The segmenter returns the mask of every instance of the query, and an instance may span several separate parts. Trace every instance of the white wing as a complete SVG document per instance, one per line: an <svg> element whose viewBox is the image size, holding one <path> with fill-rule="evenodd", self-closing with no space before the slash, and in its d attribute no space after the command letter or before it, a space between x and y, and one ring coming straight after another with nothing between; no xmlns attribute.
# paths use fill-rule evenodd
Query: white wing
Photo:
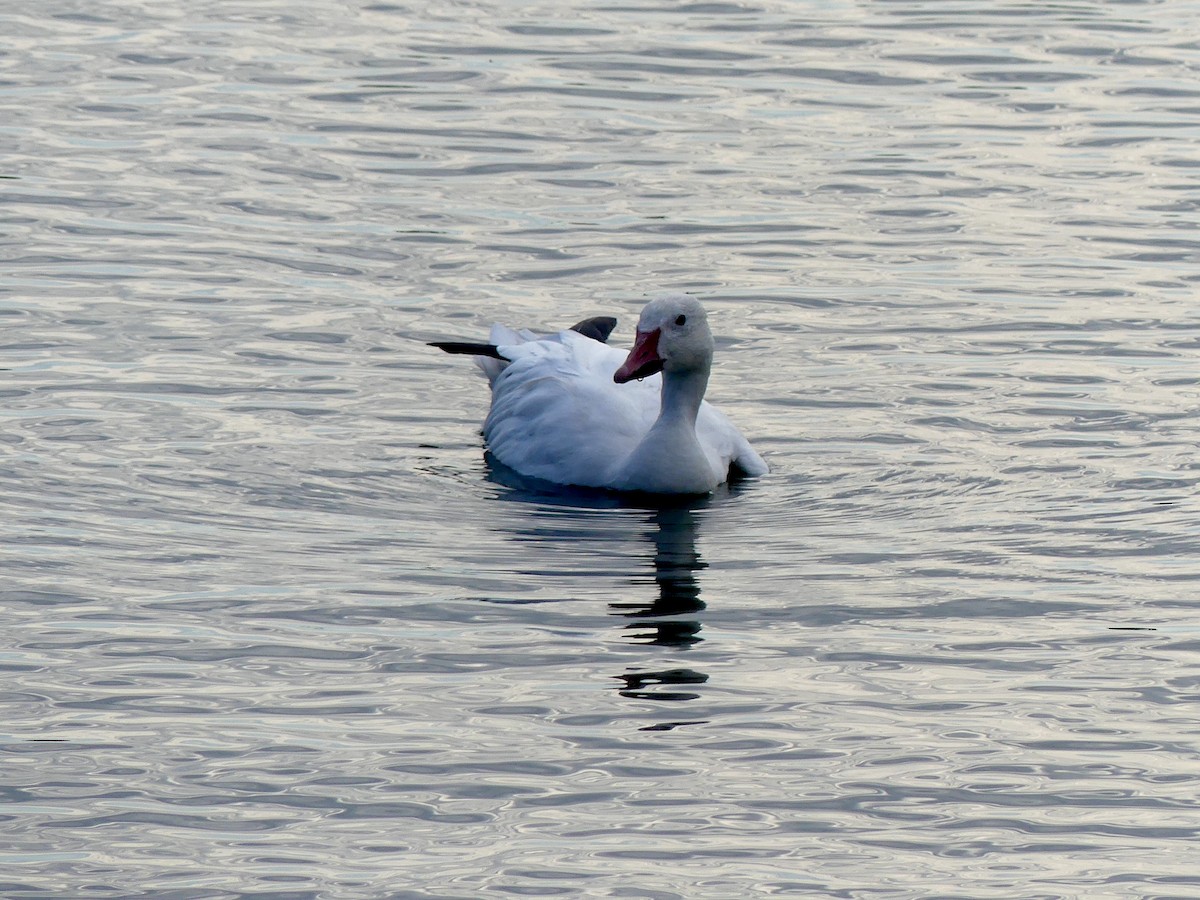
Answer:
<svg viewBox="0 0 1200 900"><path fill-rule="evenodd" d="M494 380L492 405L483 430L490 450L500 462L523 474L561 484L602 487L609 486L612 473L635 448L658 415L660 376L625 385L614 384L612 375L625 359L625 352L568 330L545 338L499 346L499 352L511 361Z"/></svg>

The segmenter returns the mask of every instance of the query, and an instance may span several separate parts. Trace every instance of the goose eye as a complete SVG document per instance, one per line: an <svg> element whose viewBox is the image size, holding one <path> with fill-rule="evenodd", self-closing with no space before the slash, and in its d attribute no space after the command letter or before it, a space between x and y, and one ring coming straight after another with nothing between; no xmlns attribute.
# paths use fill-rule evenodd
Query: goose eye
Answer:
<svg viewBox="0 0 1200 900"><path fill-rule="evenodd" d="M676 318L675 323L678 326L682 326L686 324L686 316L681 314Z"/></svg>

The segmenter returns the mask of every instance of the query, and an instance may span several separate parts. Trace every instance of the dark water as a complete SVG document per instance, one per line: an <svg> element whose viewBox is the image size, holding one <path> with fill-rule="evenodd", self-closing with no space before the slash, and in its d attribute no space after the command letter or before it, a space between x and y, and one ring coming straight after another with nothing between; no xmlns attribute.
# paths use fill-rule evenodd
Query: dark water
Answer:
<svg viewBox="0 0 1200 900"><path fill-rule="evenodd" d="M6 8L0 53L0 558L3 743L0 894L5 897L890 897L1200 897L1200 674L1199 432L1200 9L1194 3L998 2L519 4L49 3ZM424 340L481 337L492 320L553 329L594 313L619 314L622 345L649 290L688 290L705 298L720 344L711 394L772 463L772 475L692 506L650 509L529 490L486 468L478 434L487 392L467 361L432 354Z"/></svg>

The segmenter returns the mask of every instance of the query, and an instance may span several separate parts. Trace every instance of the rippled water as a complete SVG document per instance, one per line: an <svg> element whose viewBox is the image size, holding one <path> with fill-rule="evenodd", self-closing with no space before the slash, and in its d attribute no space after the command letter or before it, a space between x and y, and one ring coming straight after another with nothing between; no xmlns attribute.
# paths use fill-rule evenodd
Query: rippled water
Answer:
<svg viewBox="0 0 1200 900"><path fill-rule="evenodd" d="M5 10L0 48L0 568L4 712L0 892L4 897L747 897L1199 897L1200 504L1196 503L1200 253L1200 8L1194 2L1001 2L497 4L49 2ZM647 291L688 290L706 299L720 344L711 394L772 463L772 475L694 505L651 509L532 492L487 469L478 434L487 392L467 361L434 354L424 340L480 337L493 320L551 329L600 312L619 314L622 345Z"/></svg>

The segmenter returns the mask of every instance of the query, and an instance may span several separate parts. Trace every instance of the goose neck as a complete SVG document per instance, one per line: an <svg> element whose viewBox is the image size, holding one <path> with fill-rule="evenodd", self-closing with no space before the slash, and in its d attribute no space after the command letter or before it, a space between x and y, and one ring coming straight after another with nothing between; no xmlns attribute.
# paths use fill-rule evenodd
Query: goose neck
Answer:
<svg viewBox="0 0 1200 900"><path fill-rule="evenodd" d="M664 371L663 376L659 421L663 423L681 422L694 426L706 389L709 376L708 368L672 372Z"/></svg>

